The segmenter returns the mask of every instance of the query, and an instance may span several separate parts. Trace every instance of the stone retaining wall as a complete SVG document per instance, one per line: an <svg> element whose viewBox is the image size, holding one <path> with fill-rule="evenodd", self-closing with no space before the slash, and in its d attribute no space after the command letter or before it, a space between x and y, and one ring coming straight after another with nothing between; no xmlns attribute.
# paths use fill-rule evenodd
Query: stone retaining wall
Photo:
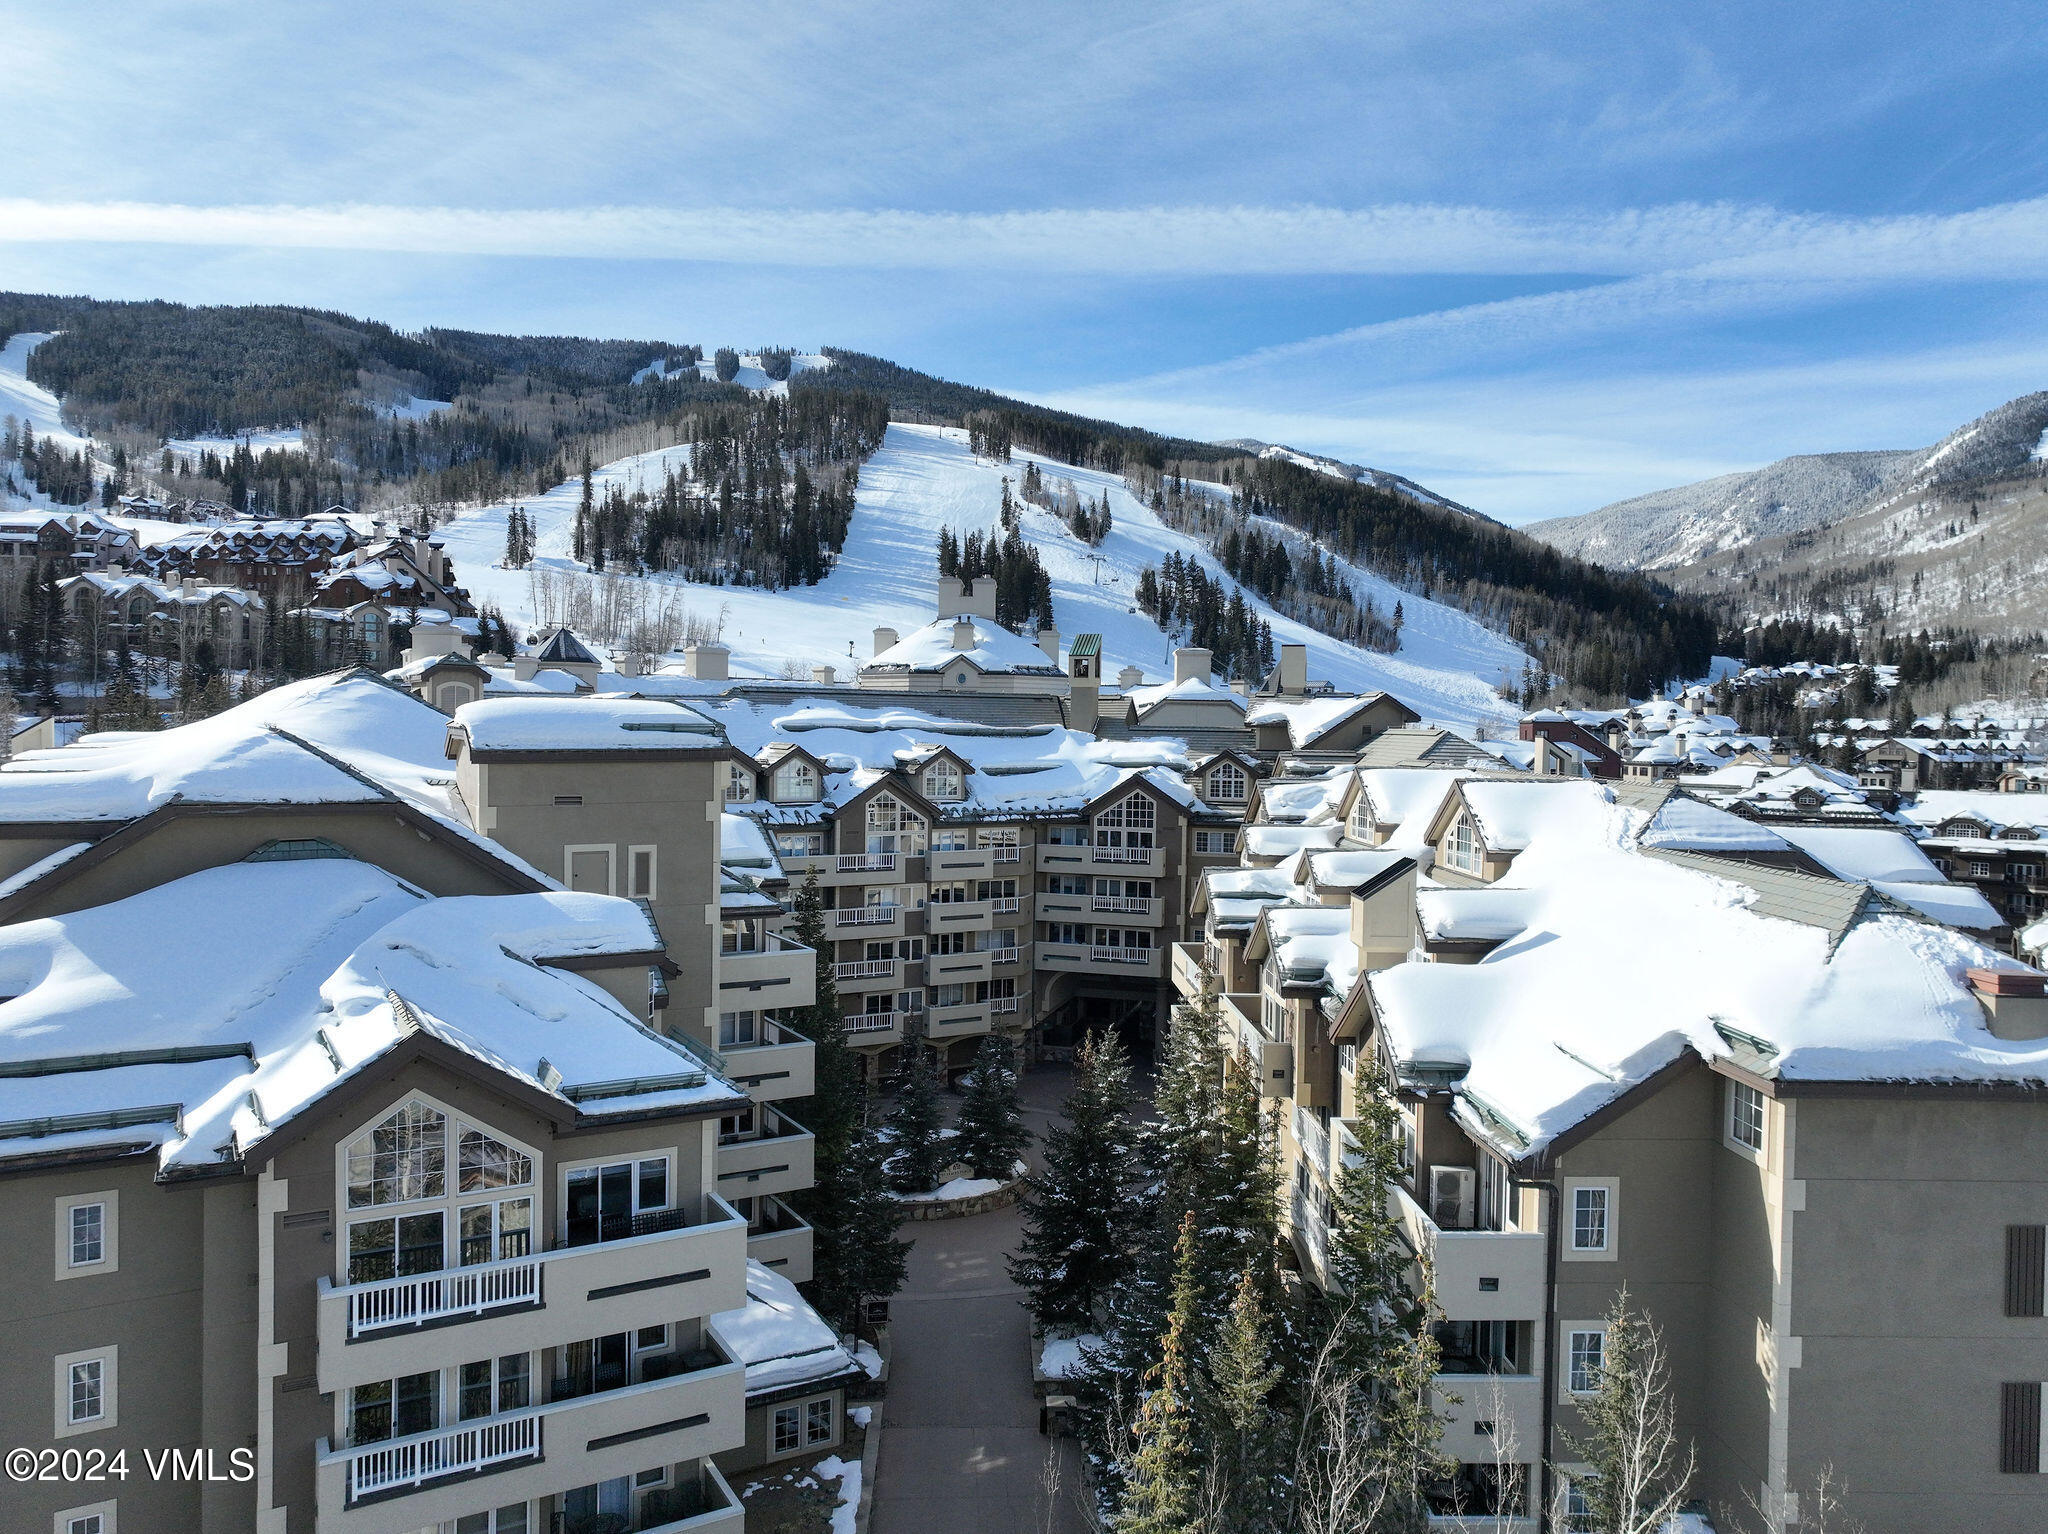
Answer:
<svg viewBox="0 0 2048 1534"><path fill-rule="evenodd" d="M930 1221L975 1215L1011 1206L1020 1199L1026 1179L1019 1177L992 1190L955 1199L943 1200L898 1200L904 1219L915 1221Z"/></svg>

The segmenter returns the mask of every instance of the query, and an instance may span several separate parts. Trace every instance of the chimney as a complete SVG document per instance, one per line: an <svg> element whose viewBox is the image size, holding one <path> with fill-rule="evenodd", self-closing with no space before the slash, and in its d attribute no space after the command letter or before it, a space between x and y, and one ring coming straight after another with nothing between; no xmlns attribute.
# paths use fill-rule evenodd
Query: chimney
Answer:
<svg viewBox="0 0 2048 1534"><path fill-rule="evenodd" d="M878 655L897 644L899 640L898 632L892 627L877 627L873 632L873 654Z"/></svg>
<svg viewBox="0 0 2048 1534"><path fill-rule="evenodd" d="M1173 680L1175 684L1191 680L1208 683L1211 673L1211 652L1205 648L1176 648L1173 654Z"/></svg>
<svg viewBox="0 0 2048 1534"><path fill-rule="evenodd" d="M513 679L522 682L532 680L538 671L538 657L532 653L515 655L512 659Z"/></svg>
<svg viewBox="0 0 2048 1534"><path fill-rule="evenodd" d="M1970 967L1965 973L1975 996L1987 1014L1987 1027L1994 1037L2009 1040L2035 1040L2048 1036L2048 977L2034 970L1996 970Z"/></svg>
<svg viewBox="0 0 2048 1534"><path fill-rule="evenodd" d="M976 631L972 620L957 617L952 626L951 647L956 651L971 651L976 645Z"/></svg>
<svg viewBox="0 0 2048 1534"><path fill-rule="evenodd" d="M642 658L638 652L628 652L614 656L615 670L620 676L638 678L642 672Z"/></svg>
<svg viewBox="0 0 2048 1534"><path fill-rule="evenodd" d="M970 589L963 590L961 612L993 621L996 616L997 583L993 574L984 574L975 581Z"/></svg>
<svg viewBox="0 0 2048 1534"><path fill-rule="evenodd" d="M1127 691L1142 684L1144 675L1141 669L1133 665L1127 665L1119 671L1117 680L1119 688Z"/></svg>
<svg viewBox="0 0 2048 1534"><path fill-rule="evenodd" d="M1052 664L1057 665L1059 661L1059 631L1055 628L1044 628L1037 631L1037 640L1038 646Z"/></svg>
<svg viewBox="0 0 2048 1534"><path fill-rule="evenodd" d="M836 685L836 673L833 667L825 665L816 665L811 668L811 680L816 685L827 686Z"/></svg>
<svg viewBox="0 0 2048 1534"><path fill-rule="evenodd" d="M1085 646L1077 639L1076 649L1082 653L1070 653L1067 666L1069 681L1068 725L1071 729L1092 735L1096 731L1100 715L1099 638L1092 646Z"/></svg>
<svg viewBox="0 0 2048 1534"><path fill-rule="evenodd" d="M941 617L956 616L964 610L962 603L962 582L956 577L940 575L936 582L937 615Z"/></svg>
<svg viewBox="0 0 2048 1534"><path fill-rule="evenodd" d="M691 678L709 680L727 680L730 650L722 644L714 643L692 643L685 649L685 674Z"/></svg>
<svg viewBox="0 0 2048 1534"><path fill-rule="evenodd" d="M1307 675L1306 645L1298 644L1282 644L1279 648L1279 694L1283 696L1301 696L1306 693Z"/></svg>

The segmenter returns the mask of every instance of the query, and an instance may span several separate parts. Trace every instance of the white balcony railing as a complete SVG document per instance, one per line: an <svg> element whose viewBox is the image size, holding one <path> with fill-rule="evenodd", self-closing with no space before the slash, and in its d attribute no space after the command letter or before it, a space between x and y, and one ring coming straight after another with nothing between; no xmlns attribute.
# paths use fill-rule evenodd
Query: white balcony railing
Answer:
<svg viewBox="0 0 2048 1534"><path fill-rule="evenodd" d="M1153 901L1148 897L1096 895L1092 897L1091 908L1095 911L1150 915Z"/></svg>
<svg viewBox="0 0 2048 1534"><path fill-rule="evenodd" d="M1019 1008L1019 999L1015 997L993 998L988 1004L990 1011L995 1014L1016 1013Z"/></svg>
<svg viewBox="0 0 2048 1534"><path fill-rule="evenodd" d="M834 911L836 926L884 925L895 921L901 913L901 906L891 904L845 908Z"/></svg>
<svg viewBox="0 0 2048 1534"><path fill-rule="evenodd" d="M347 1470L347 1491L351 1501L450 1475L473 1472L519 1459L536 1457L542 1452L541 1411L531 1409L523 1414L489 1419L388 1442L366 1445L342 1451Z"/></svg>
<svg viewBox="0 0 2048 1534"><path fill-rule="evenodd" d="M1302 1160L1316 1169L1319 1175L1328 1176L1331 1166L1329 1147L1329 1137L1321 1120L1314 1112L1297 1103L1293 1107L1293 1130Z"/></svg>
<svg viewBox="0 0 2048 1534"><path fill-rule="evenodd" d="M541 1296L540 1257L532 1256L350 1286L348 1330L351 1339L378 1328L415 1324L445 1317L476 1314L498 1307L538 1302Z"/></svg>
<svg viewBox="0 0 2048 1534"><path fill-rule="evenodd" d="M1147 863L1154 856L1156 849L1151 847L1115 846L1099 846L1092 847L1092 861L1099 863Z"/></svg>
<svg viewBox="0 0 2048 1534"><path fill-rule="evenodd" d="M1150 963L1158 950L1150 948L1124 947L1091 947L1089 954L1091 962L1144 965Z"/></svg>
<svg viewBox="0 0 2048 1534"><path fill-rule="evenodd" d="M1017 962L1020 956L1020 948L1016 945L975 950L979 954L985 955L990 963L1006 963Z"/></svg>
<svg viewBox="0 0 2048 1534"><path fill-rule="evenodd" d="M889 1031L902 1026L908 1014L898 1011L882 1012L851 1012L843 1014L846 1031L851 1034Z"/></svg>
<svg viewBox="0 0 2048 1534"><path fill-rule="evenodd" d="M837 855L836 868L839 873L876 872L893 871L897 865L897 854L893 852L873 852Z"/></svg>
<svg viewBox="0 0 2048 1534"><path fill-rule="evenodd" d="M994 856L993 861L997 863L1016 863L1021 861L1021 848L1015 845L998 845L993 848Z"/></svg>
<svg viewBox="0 0 2048 1534"><path fill-rule="evenodd" d="M898 960L892 959L863 960L835 963L833 971L835 981L848 981L872 978L889 978L895 974Z"/></svg>
<svg viewBox="0 0 2048 1534"><path fill-rule="evenodd" d="M988 905L992 914L1001 914L1016 913L1020 908L1020 901L1018 896L999 896L990 898Z"/></svg>

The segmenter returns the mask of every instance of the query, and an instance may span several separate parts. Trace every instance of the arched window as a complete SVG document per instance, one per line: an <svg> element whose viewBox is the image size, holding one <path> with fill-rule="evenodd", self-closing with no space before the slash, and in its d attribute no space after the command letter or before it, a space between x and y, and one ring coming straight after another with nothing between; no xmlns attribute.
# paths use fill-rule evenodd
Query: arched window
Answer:
<svg viewBox="0 0 2048 1534"><path fill-rule="evenodd" d="M460 1132L458 1146L458 1191L467 1193L484 1190L523 1186L533 1181L532 1160L527 1155L485 1132L465 1125Z"/></svg>
<svg viewBox="0 0 2048 1534"><path fill-rule="evenodd" d="M931 764L924 771L923 788L926 797L936 802L954 802L964 797L963 778L958 765L948 760L942 759Z"/></svg>
<svg viewBox="0 0 2048 1534"><path fill-rule="evenodd" d="M797 760L786 762L775 769L773 776L773 799L779 803L813 802L819 797L817 773L810 763Z"/></svg>
<svg viewBox="0 0 2048 1534"><path fill-rule="evenodd" d="M352 1208L445 1197L446 1116L423 1103L409 1102L365 1135L350 1144L347 1151L347 1199Z"/></svg>
<svg viewBox="0 0 2048 1534"><path fill-rule="evenodd" d="M1442 850L1447 865L1460 871L1475 875L1482 873L1481 849L1470 815L1460 813L1444 839Z"/></svg>
<svg viewBox="0 0 2048 1534"><path fill-rule="evenodd" d="M1225 763L1218 766L1210 775L1210 788L1211 796L1221 801L1242 801L1246 798L1247 781L1243 770L1233 763Z"/></svg>

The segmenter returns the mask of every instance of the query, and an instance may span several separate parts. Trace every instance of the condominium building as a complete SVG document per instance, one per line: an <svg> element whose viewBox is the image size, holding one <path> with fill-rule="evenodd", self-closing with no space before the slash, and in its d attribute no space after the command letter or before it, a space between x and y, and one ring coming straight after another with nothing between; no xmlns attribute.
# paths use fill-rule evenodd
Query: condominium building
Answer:
<svg viewBox="0 0 2048 1534"><path fill-rule="evenodd" d="M493 700L454 722L379 679L359 672L282 687L223 715L156 736L97 738L16 759L0 776L0 962L0 1207L20 1239L0 1261L0 1357L19 1388L0 1412L8 1443L126 1467L126 1476L12 1487L13 1523L74 1534L161 1529L490 1534L605 1526L676 1533L740 1528L743 1512L721 1470L837 1442L851 1359L820 1359L795 1282L810 1276L809 1230L780 1201L811 1181L811 1137L777 1106L811 1090L811 1047L767 1014L811 1000L815 956L766 932L782 910L757 880L722 866L727 745L713 723L674 704L613 699Z"/></svg>
<svg viewBox="0 0 2048 1534"><path fill-rule="evenodd" d="M1584 1493L1571 1441L1588 1431L1579 1403L1596 1387L1618 1296L1662 1331L1680 1432L1700 1454L1694 1495L1731 1519L1797 1529L1825 1473L1863 1524L1893 1532L2036 1529L2048 1513L2039 1404L2048 1358L2042 1275L2048 1180L2031 1171L2047 1138L2048 1008L2042 978L1875 881L1794 866L1807 854L1755 822L1685 796L1644 798L1593 780L1478 778L1445 773L1397 787L1412 802L1398 844L1351 840L1298 866L1211 873L1198 897L1204 940L1176 950L1173 976L1185 1002L1214 974L1223 1030L1281 1109L1289 1226L1304 1274L1325 1283L1329 1214L1364 1089L1388 1082L1404 1170L1387 1197L1440 1307L1442 1445L1460 1469L1431 1495L1445 1526L1568 1528Z"/></svg>

